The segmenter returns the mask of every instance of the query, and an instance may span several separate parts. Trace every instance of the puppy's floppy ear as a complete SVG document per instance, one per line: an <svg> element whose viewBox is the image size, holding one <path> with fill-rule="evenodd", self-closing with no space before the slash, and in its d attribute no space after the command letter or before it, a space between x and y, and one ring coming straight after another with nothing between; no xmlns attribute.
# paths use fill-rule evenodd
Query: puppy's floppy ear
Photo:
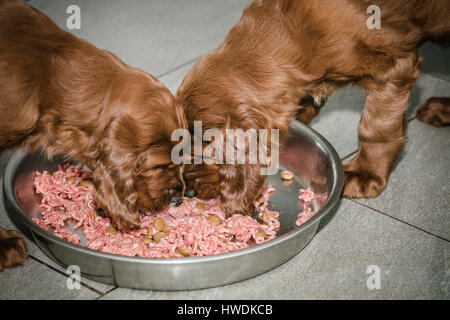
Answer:
<svg viewBox="0 0 450 320"><path fill-rule="evenodd" d="M101 153L93 167L94 175L94 184L96 191L95 196L98 203L101 207L108 211L115 223L121 228L132 229L140 226L140 215L136 204L138 196L136 189L135 182L136 158L138 151L136 139L133 139L134 132L133 127L133 120L127 116L123 116L115 120L110 126L107 137L102 142Z"/></svg>
<svg viewBox="0 0 450 320"><path fill-rule="evenodd" d="M251 215L254 211L253 201L258 197L264 185L266 177L261 174L261 165L230 165L226 164L219 167L220 191L220 197L222 202L222 206L227 216L238 214Z"/></svg>
<svg viewBox="0 0 450 320"><path fill-rule="evenodd" d="M222 205L228 217L234 214L252 214L254 210L253 202L259 195L264 185L266 178L262 173L264 165L259 162L258 155L251 153L258 152L259 144L257 149L250 148L250 137L245 139L236 139L232 150L228 150L228 144L224 149L224 161L226 162L229 155L230 151L237 156L242 150L245 155L245 163L227 164L219 166L219 188ZM263 129L268 125L264 115L260 114L258 110L242 103L227 114L226 129L240 130L247 133L249 129L255 130L256 137L258 134L258 129ZM250 164L251 156L258 161ZM226 141L229 135L225 132Z"/></svg>
<svg viewBox="0 0 450 320"><path fill-rule="evenodd" d="M107 166L102 162L98 162L94 172L94 183L96 191L95 196L97 203L110 214L115 223L121 228L128 229L138 228L140 225L140 216L136 204L138 196L134 184L134 178L131 170L125 171L118 167Z"/></svg>

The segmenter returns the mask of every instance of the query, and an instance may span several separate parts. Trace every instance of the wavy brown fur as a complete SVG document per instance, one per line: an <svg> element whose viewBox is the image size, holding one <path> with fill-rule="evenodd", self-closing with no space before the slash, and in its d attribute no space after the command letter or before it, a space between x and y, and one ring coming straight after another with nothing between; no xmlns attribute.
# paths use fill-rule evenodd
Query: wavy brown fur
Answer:
<svg viewBox="0 0 450 320"><path fill-rule="evenodd" d="M187 127L183 111L167 88L155 78L140 70L129 67L111 53L100 49L62 30L46 16L33 8L18 1L0 0L0 150L14 144L22 143L34 150L41 149L49 157L59 154L88 165L93 169L97 203L106 210L120 228L134 228L140 225L140 210L159 211L168 205L171 197L182 190L183 185L180 168L172 164L170 154L173 144L170 139L173 130ZM0 229L0 268L21 264L27 256L25 242L20 235Z"/></svg>

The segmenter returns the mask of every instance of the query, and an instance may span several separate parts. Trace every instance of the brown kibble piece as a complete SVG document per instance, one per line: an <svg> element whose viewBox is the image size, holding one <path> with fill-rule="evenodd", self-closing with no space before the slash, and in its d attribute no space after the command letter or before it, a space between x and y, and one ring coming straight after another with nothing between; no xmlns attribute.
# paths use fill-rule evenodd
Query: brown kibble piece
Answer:
<svg viewBox="0 0 450 320"><path fill-rule="evenodd" d="M168 236L168 233L164 232L160 232L156 233L153 237L153 240L158 243L164 238Z"/></svg>
<svg viewBox="0 0 450 320"><path fill-rule="evenodd" d="M116 228L112 226L108 226L106 229L107 232L113 235L116 235L117 234L117 230Z"/></svg>
<svg viewBox="0 0 450 320"><path fill-rule="evenodd" d="M68 177L70 178L66 178L66 182L73 184L74 184L76 180L75 177Z"/></svg>
<svg viewBox="0 0 450 320"><path fill-rule="evenodd" d="M88 188L91 183L89 180L83 180L78 184L83 187Z"/></svg>
<svg viewBox="0 0 450 320"><path fill-rule="evenodd" d="M148 227L146 228L147 234L147 236L152 236L153 234L153 228L152 227Z"/></svg>
<svg viewBox="0 0 450 320"><path fill-rule="evenodd" d="M191 255L191 250L186 248L187 249L183 249L179 250L180 254L184 256L185 257L187 257Z"/></svg>
<svg viewBox="0 0 450 320"><path fill-rule="evenodd" d="M294 180L282 180L281 182L285 187L286 185L286 187L291 185L292 184Z"/></svg>
<svg viewBox="0 0 450 320"><path fill-rule="evenodd" d="M143 242L148 245L149 244L153 242L153 241L149 236L145 236L142 238L142 242Z"/></svg>
<svg viewBox="0 0 450 320"><path fill-rule="evenodd" d="M216 215L212 215L214 214L208 216L208 218L209 223L210 223L214 225L219 225L221 222L220 218Z"/></svg>
<svg viewBox="0 0 450 320"><path fill-rule="evenodd" d="M169 225L165 225L162 231L165 232L169 233L170 231L174 229L174 227Z"/></svg>
<svg viewBox="0 0 450 320"><path fill-rule="evenodd" d="M264 202L264 197L262 195L256 200L261 204L265 203Z"/></svg>
<svg viewBox="0 0 450 320"><path fill-rule="evenodd" d="M164 229L165 225L166 225L164 220L163 219L158 217L154 220L153 225L154 226L156 230L161 231Z"/></svg>
<svg viewBox="0 0 450 320"><path fill-rule="evenodd" d="M205 203L201 202L199 202L196 204L196 208L200 210L204 210L202 211L206 210L206 206Z"/></svg>
<svg viewBox="0 0 450 320"><path fill-rule="evenodd" d="M255 235L257 238L262 238L260 237L265 238L266 238L266 233L262 230L258 230L260 231L257 231Z"/></svg>
<svg viewBox="0 0 450 320"><path fill-rule="evenodd" d="M293 172L289 171L282 171L281 174L281 178L284 180L292 180L294 179L294 175Z"/></svg>
<svg viewBox="0 0 450 320"><path fill-rule="evenodd" d="M100 213L96 210L94 210L93 213L94 218L96 218L100 216Z"/></svg>
<svg viewBox="0 0 450 320"><path fill-rule="evenodd" d="M264 223L268 224L267 223L269 222L270 218L270 217L265 211L261 216L261 220L265 222Z"/></svg>
<svg viewBox="0 0 450 320"><path fill-rule="evenodd" d="M227 243L228 241L225 234L223 233L221 234L223 237L219 239L224 243Z"/></svg>

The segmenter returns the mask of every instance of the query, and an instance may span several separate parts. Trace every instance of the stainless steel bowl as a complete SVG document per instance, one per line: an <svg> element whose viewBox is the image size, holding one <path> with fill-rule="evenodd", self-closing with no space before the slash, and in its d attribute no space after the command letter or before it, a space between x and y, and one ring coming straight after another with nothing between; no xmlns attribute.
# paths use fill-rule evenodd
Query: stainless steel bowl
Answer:
<svg viewBox="0 0 450 320"><path fill-rule="evenodd" d="M290 138L284 147L280 156L281 169L292 170L296 175L295 180L289 184L281 180L279 174L269 177L269 181L277 190L271 199L271 206L280 213L281 228L277 238L268 242L230 253L200 257L160 259L150 259L117 255L98 252L63 240L39 227L32 219L40 214L39 199L33 189L33 172L37 170L55 170L59 160L51 162L40 155L19 151L14 154L7 167L4 178L4 190L6 197L8 211L13 221L29 230L35 241L45 254L62 266L77 265L85 277L107 284L132 288L156 290L182 290L206 288L228 284L247 279L268 271L282 264L294 256L305 247L315 234L320 220L332 210L339 200L343 186L343 174L341 161L333 148L326 140L313 130L295 120L291 125ZM295 228L295 221L301 208L298 202L298 188L308 186L326 196L321 203L315 203L316 214L299 228Z"/></svg>

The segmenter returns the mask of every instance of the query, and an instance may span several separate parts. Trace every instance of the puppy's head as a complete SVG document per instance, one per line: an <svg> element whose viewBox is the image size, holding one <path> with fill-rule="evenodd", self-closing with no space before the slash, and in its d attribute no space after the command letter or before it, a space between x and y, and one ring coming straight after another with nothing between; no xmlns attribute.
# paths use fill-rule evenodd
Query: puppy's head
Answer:
<svg viewBox="0 0 450 320"><path fill-rule="evenodd" d="M200 122L202 126L202 135L210 129L216 129L222 133L223 139L222 164L208 164L204 162L200 164L190 165L185 165L183 174L188 187L192 187L198 197L207 199L220 196L223 208L228 216L238 213L243 214L249 214L253 212L253 202L258 196L264 184L265 178L261 173L261 164L249 164L249 156L248 139L240 144L237 138L232 149L228 153L233 152L236 156L236 160L234 164L227 163L227 153L225 142L227 138L227 130L241 130L245 132L252 128L258 135L258 129L270 128L271 124L267 113L254 101L245 100L242 89L226 68L222 69L220 65L213 63L207 55L194 67L184 80L177 93L177 98L183 106L186 114L189 130L194 134L194 121ZM246 162L241 164L237 160L237 149L245 151ZM203 152L209 143L203 143Z"/></svg>
<svg viewBox="0 0 450 320"><path fill-rule="evenodd" d="M148 150L140 154L136 167L136 188L138 196L137 201L138 209L142 211L149 211L155 213L167 207L173 197L182 197L184 189L181 170L181 167L172 163L170 156L172 147L170 143L156 143L155 145L150 146Z"/></svg>
<svg viewBox="0 0 450 320"><path fill-rule="evenodd" d="M115 221L120 227L129 228L138 227L140 223L139 211L157 212L165 208L173 196L181 195L184 190L181 171L181 167L174 164L171 159L171 152L175 142L171 141L172 132L177 129L183 129L187 127L183 111L168 89L156 79L142 72L134 70L132 75L127 74L118 78L108 98L109 102L106 112L108 123L104 124L107 135L102 142L102 155L97 161L94 176L97 195L97 199L103 207L107 209Z"/></svg>

